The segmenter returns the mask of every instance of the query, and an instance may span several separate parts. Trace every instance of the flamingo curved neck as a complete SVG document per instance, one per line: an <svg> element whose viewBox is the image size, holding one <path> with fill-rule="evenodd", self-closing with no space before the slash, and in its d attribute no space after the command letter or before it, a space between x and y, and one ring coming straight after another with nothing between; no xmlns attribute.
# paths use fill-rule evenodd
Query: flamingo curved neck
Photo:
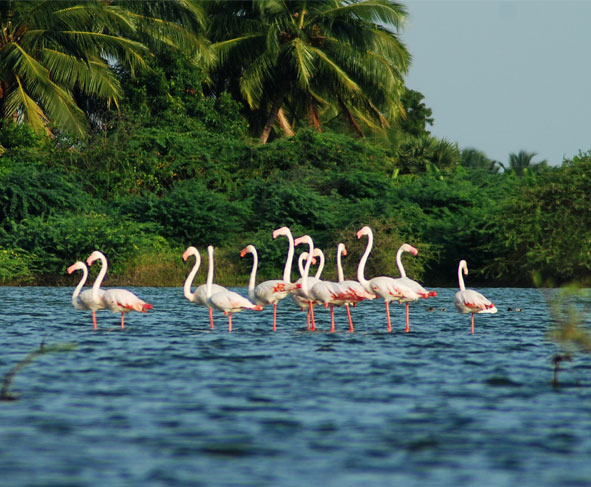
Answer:
<svg viewBox="0 0 591 487"><path fill-rule="evenodd" d="M324 254L321 249L317 248L314 248L314 255L319 257L320 262L319 263L318 268L315 274L315 278L319 280L320 280L325 264L325 258ZM314 258L313 261L314 263Z"/></svg>
<svg viewBox="0 0 591 487"><path fill-rule="evenodd" d="M80 293L82 288L86 282L88 277L88 271L86 265L82 266L84 267L80 267L82 271L82 276L79 283L78 284L74 290L72 296L72 304L75 308L76 306L78 301L78 297Z"/></svg>
<svg viewBox="0 0 591 487"><path fill-rule="evenodd" d="M206 297L208 301L211 296L212 292L213 279L214 271L214 250L212 246L208 246L208 270L206 286Z"/></svg>
<svg viewBox="0 0 591 487"><path fill-rule="evenodd" d="M288 238L289 247L286 261L283 274L283 280L290 284L291 281L291 273L292 265L295 249L294 240L290 231L284 235Z"/></svg>
<svg viewBox="0 0 591 487"><path fill-rule="evenodd" d="M98 292L106 275L108 267L108 263L106 257L102 253L99 255L99 259L101 262L101 269L93 284L92 291L92 296L93 300L97 301L99 299Z"/></svg>
<svg viewBox="0 0 591 487"><path fill-rule="evenodd" d="M304 252L299 256L298 261L298 267L300 275L300 277L302 277L303 279L304 271L304 260L307 259L308 254L307 252Z"/></svg>
<svg viewBox="0 0 591 487"><path fill-rule="evenodd" d="M458 269L458 278L460 291L464 291L465 289L464 278L463 280L462 272L464 269L464 267L460 265Z"/></svg>
<svg viewBox="0 0 591 487"><path fill-rule="evenodd" d="M344 245L343 244L339 244L337 250L337 270L338 282L343 282L344 280L344 274L342 266L342 261L341 257L344 249Z"/></svg>
<svg viewBox="0 0 591 487"><path fill-rule="evenodd" d="M303 293L307 295L309 291L308 286L308 277L313 258L313 250L314 252L313 241L310 239L308 239L307 242L309 244L309 248L308 257L305 265L304 272L302 279L302 289Z"/></svg>
<svg viewBox="0 0 591 487"><path fill-rule="evenodd" d="M192 292L191 289L192 284L199 269L201 262L201 258L199 253L194 253L195 257L195 263L192 269L188 275L185 281L184 286L184 297L191 301L195 298L195 292Z"/></svg>
<svg viewBox="0 0 591 487"><path fill-rule="evenodd" d="M400 275L402 278L406 277L406 273L402 263L401 257L403 252L405 251L402 246L398 249L396 256L396 262Z"/></svg>
<svg viewBox="0 0 591 487"><path fill-rule="evenodd" d="M256 281L256 276L258 265L258 255L256 250L254 248L248 251L253 255L253 262L249 281L249 285L248 290L249 297L252 301L254 298L254 292Z"/></svg>
<svg viewBox="0 0 591 487"><path fill-rule="evenodd" d="M370 229L367 234L368 239L365 251L358 265L357 280L365 287L367 288L368 282L365 278L364 274L365 266L373 245L373 234Z"/></svg>

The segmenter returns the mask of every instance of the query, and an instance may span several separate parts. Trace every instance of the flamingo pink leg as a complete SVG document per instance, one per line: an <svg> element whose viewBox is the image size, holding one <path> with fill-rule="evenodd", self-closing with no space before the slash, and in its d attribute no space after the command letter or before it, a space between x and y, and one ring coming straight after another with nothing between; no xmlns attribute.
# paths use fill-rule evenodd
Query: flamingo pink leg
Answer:
<svg viewBox="0 0 591 487"><path fill-rule="evenodd" d="M309 331L311 326L310 325L310 310L308 307L307 314L307 330Z"/></svg>
<svg viewBox="0 0 591 487"><path fill-rule="evenodd" d="M121 313L121 328L123 329L125 328L124 319L124 313Z"/></svg>
<svg viewBox="0 0 591 487"><path fill-rule="evenodd" d="M385 301L386 308L387 322L387 331L390 332L392 331L391 321L390 317L389 302L387 301Z"/></svg>
<svg viewBox="0 0 591 487"><path fill-rule="evenodd" d="M475 316L473 312L471 315L471 334L474 334L474 316Z"/></svg>
<svg viewBox="0 0 591 487"><path fill-rule="evenodd" d="M273 303L273 331L276 331L276 317L277 307L277 303Z"/></svg>
<svg viewBox="0 0 591 487"><path fill-rule="evenodd" d="M97 312L93 310L92 313L93 329L96 330L98 329L97 322L96 313Z"/></svg>
<svg viewBox="0 0 591 487"><path fill-rule="evenodd" d="M346 309L349 323L349 331L353 333L354 329L349 306L348 304L345 305Z"/></svg>
<svg viewBox="0 0 591 487"><path fill-rule="evenodd" d="M311 323L311 331L315 331L316 329L315 324L314 311L313 307L314 307L313 303L310 303L309 307L310 311Z"/></svg>
<svg viewBox="0 0 591 487"><path fill-rule="evenodd" d="M330 332L335 332L335 328L334 309L334 305L331 304L330 306L331 322L331 327Z"/></svg>
<svg viewBox="0 0 591 487"><path fill-rule="evenodd" d="M228 313L228 331L231 332L232 332L232 313Z"/></svg>
<svg viewBox="0 0 591 487"><path fill-rule="evenodd" d="M410 332L409 319L409 304L407 301L406 306L406 326L405 331L406 333Z"/></svg>
<svg viewBox="0 0 591 487"><path fill-rule="evenodd" d="M214 329L213 312L212 308L209 308L209 312L210 324L211 329Z"/></svg>

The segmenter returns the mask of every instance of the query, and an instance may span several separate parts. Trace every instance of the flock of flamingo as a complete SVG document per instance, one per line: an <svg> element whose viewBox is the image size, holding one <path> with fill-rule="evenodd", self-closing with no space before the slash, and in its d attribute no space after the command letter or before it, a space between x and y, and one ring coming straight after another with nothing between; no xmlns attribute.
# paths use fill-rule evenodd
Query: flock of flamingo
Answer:
<svg viewBox="0 0 591 487"><path fill-rule="evenodd" d="M410 332L409 313L409 303L438 295L435 291L428 291L417 282L407 277L402 262L403 252L417 255L417 248L405 243L397 251L396 262L400 274L398 278L382 276L366 280L365 275L365 266L373 246L373 233L370 227L365 226L357 232L357 238L367 237L367 245L358 265L357 280L345 280L340 257L347 254L344 244L338 243L336 257L338 282L321 280L320 275L324 265L324 253L316 247L308 234L295 239L287 226L273 231L273 239L283 235L288 238L289 246L282 279L270 280L256 284L258 261L257 249L250 244L241 251L241 257L251 254L253 260L248 289L248 298L214 283L214 247L208 246L208 271L206 283L192 290L193 283L201 264L201 258L197 249L190 245L182 255L184 262L194 255L195 261L184 283L184 296L192 302L209 308L210 327L214 328L213 309L223 311L228 317L228 330L232 332L232 315L245 309L261 311L267 305L273 305L273 332L277 327L277 303L288 296L303 310L307 311L307 329L315 331L314 306L318 304L330 309L331 323L331 332L335 331L334 306L346 308L350 332L354 331L350 308L361 301L381 298L385 301L388 333L392 331L389 303L395 301L406 304L406 332ZM121 314L121 328L125 327L125 314L131 311L146 312L154 307L126 289L102 289L101 284L107 272L108 264L104 254L96 250L87 258L86 263L79 261L68 267L67 273L82 270L82 277L72 295L72 304L75 309L91 311L94 330L98 329L96 311L105 309ZM495 305L479 292L465 288L463 276L468 274L467 261L461 260L458 267L459 290L455 295L454 303L459 312L471 314L471 333L474 334L474 315L482 313L497 313ZM295 282L291 282L291 270L296 246L301 244L308 245L308 251L301 254L298 262L301 277ZM91 289L81 291L88 278L88 267L98 259L101 263L101 269ZM318 269L315 276L309 276L311 267L318 262Z"/></svg>

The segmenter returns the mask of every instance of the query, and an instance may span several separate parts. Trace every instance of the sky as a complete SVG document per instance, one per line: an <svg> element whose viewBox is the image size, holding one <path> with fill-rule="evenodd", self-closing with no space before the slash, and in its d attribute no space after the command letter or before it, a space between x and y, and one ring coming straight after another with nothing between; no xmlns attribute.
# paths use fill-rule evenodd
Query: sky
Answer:
<svg viewBox="0 0 591 487"><path fill-rule="evenodd" d="M424 94L424 102L433 112L434 124L428 127L432 135L457 143L462 149L472 147L482 151L490 158L506 164L510 154L522 150L538 153L533 162L545 160L552 165L560 165L564 159L591 150L591 0L399 0L408 9L409 19L400 36L412 56L412 62L405 86Z"/></svg>

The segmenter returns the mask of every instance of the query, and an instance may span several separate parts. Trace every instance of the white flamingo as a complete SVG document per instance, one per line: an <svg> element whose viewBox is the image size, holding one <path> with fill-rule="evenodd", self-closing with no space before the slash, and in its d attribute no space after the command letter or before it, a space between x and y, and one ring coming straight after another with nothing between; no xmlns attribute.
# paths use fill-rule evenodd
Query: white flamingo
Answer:
<svg viewBox="0 0 591 487"><path fill-rule="evenodd" d="M75 309L82 310L90 310L92 313L93 329L98 330L96 315L97 310L105 309L104 296L104 290L100 288L105 273L101 271L95 281L92 289L88 289L81 292L82 288L86 282L88 277L88 270L87 265L83 262L79 261L68 267L67 271L70 275L77 270L82 270L82 278L74 290L72 296L72 305Z"/></svg>
<svg viewBox="0 0 591 487"><path fill-rule="evenodd" d="M308 244L309 246L308 257L305 265L301 283L301 287L298 291L308 304L309 312L308 318L311 323L308 328L310 331L316 331L313 305L314 307L314 299L310 293L309 278L309 272L314 256L314 247L312 238L307 234L294 240L296 246L302 243Z"/></svg>
<svg viewBox="0 0 591 487"><path fill-rule="evenodd" d="M337 273L339 282L326 281L322 280L313 285L310 290L310 294L316 303L322 304L326 307L330 307L331 321L331 332L335 332L334 306L346 306L347 313L349 321L349 329L353 332L353 326L349 308L349 304L365 299L369 296L371 300L376 297L373 294L369 293L356 281L345 281L341 261L341 255L346 253L346 249L343 243L339 243L337 247Z"/></svg>
<svg viewBox="0 0 591 487"><path fill-rule="evenodd" d="M402 263L402 253L405 252L411 253L414 257L418 254L418 250L414 247L406 243L403 243L398 250L396 256L396 263L401 276L398 281L415 292L418 296L417 299L422 298L434 297L438 294L434 291L428 291L419 283L407 277L406 272ZM410 332L409 319L409 302L417 300L415 299L405 298L398 301L401 303L405 303L406 307L406 325L405 332Z"/></svg>
<svg viewBox="0 0 591 487"><path fill-rule="evenodd" d="M228 316L228 331L232 333L232 314L240 312L246 309L256 310L259 311L263 309L261 305L256 305L243 296L233 291L231 291L225 288L221 291L213 293L213 273L208 273L206 288L207 301L208 305L221 311ZM208 254L213 256L214 249L213 246L208 246Z"/></svg>
<svg viewBox="0 0 591 487"><path fill-rule="evenodd" d="M106 308L113 312L117 312L121 313L121 329L125 328L124 321L125 314L131 311L146 312L154 307L151 304L147 303L128 290L124 289L112 288L104 291L103 297ZM106 257L99 251L95 251L86 259L89 267L95 260L101 260L101 273L106 274L108 265ZM94 287L92 292L95 293Z"/></svg>
<svg viewBox="0 0 591 487"><path fill-rule="evenodd" d="M301 287L301 284L288 282L285 280L269 280L262 282L255 287L258 264L258 254L254 245L248 245L240 253L242 258L248 253L252 254L253 258L253 262L249 282L249 299L258 305L264 306L269 304L273 304L273 331L276 331L276 321L277 303L288 295L292 291ZM291 268L291 262L289 267Z"/></svg>
<svg viewBox="0 0 591 487"><path fill-rule="evenodd" d="M353 333L354 329L349 306L352 304L354 306L359 302L365 300L371 300L375 299L376 295L367 291L359 281L349 280L345 280L342 264L342 256L347 256L347 251L345 246L343 243L339 243L337 247L337 267L338 285L341 287L343 295L346 299L338 304L339 305L345 304L349 323L349 331Z"/></svg>
<svg viewBox="0 0 591 487"><path fill-rule="evenodd" d="M366 249L360 261L358 269L358 280L368 292L371 292L384 299L386 307L387 327L388 332L392 331L389 307L389 302L393 301L410 300L416 300L420 297L416 292L409 288L400 280L385 276L376 277L370 280L366 280L364 274L365 265L373 245L373 233L370 227L365 226L357 232L357 238L364 236L368 237Z"/></svg>
<svg viewBox="0 0 591 487"><path fill-rule="evenodd" d="M308 294L304 294L301 289L302 279L303 281L305 263L308 257L308 252L303 252L298 259L298 268L301 276L295 282L301 286L297 289L293 290L290 294L292 300L302 311L306 310L307 314L307 329L313 331L315 330L315 326L312 325L310 315L310 298ZM314 248L311 266L315 266L318 261L318 267L314 276L308 275L308 288L311 289L315 283L320 282L322 273L325 265L325 257L323 251L318 248Z"/></svg>
<svg viewBox="0 0 591 487"><path fill-rule="evenodd" d="M456 292L454 302L457 309L462 313L471 313L471 333L474 334L474 315L477 314L487 313L492 314L497 313L497 308L493 303L480 293L474 290L465 288L462 272L466 275L468 274L467 262L464 260L460 260L458 268L459 291Z"/></svg>
<svg viewBox="0 0 591 487"><path fill-rule="evenodd" d="M195 256L195 263L192 269L189 273L184 284L184 296L190 301L207 307L209 312L210 328L214 328L213 312L212 308L207 301L207 287L205 283L197 287L193 293L191 289L192 284L201 264L201 258L197 249L190 245L183 254L182 258L185 262L191 256ZM213 254L208 256L208 276L210 272L213 280ZM212 283L212 293L213 293L225 290L224 287L214 283Z"/></svg>

